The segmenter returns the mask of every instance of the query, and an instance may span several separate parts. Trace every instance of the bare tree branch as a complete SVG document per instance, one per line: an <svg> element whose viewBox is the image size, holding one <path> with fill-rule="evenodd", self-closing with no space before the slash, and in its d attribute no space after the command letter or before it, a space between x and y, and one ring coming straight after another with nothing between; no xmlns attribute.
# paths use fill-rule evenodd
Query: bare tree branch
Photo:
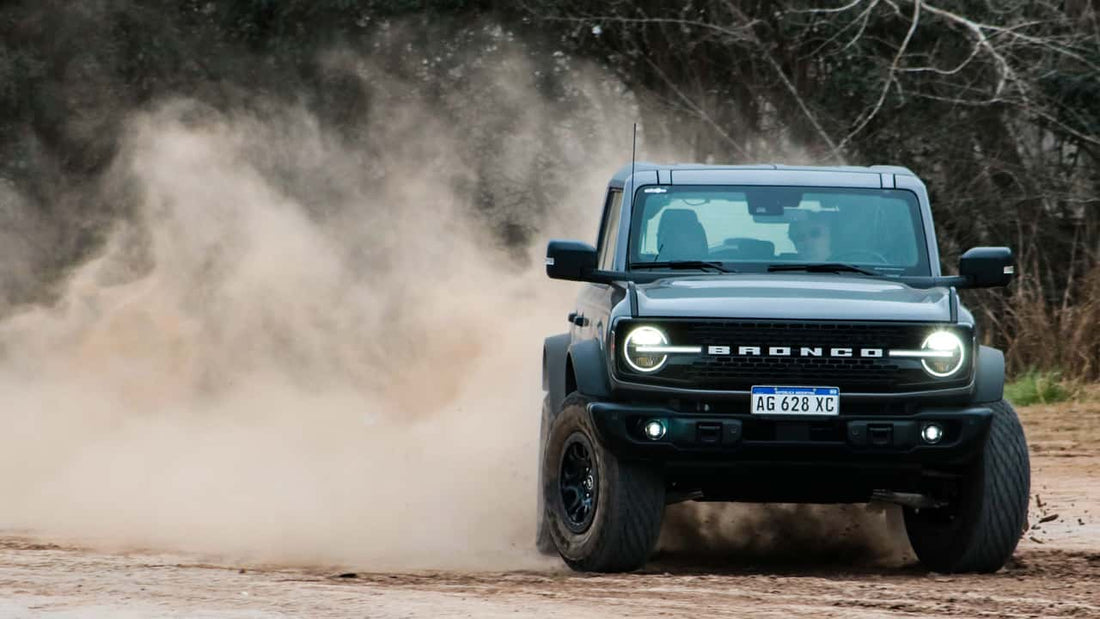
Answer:
<svg viewBox="0 0 1100 619"><path fill-rule="evenodd" d="M801 111L814 128L823 141L829 146L830 152L830 159L838 161L843 161L841 154L837 148L835 143L821 125L800 94L797 89L784 72L782 68L770 52L764 52L764 59L771 65L788 91L795 100Z"/></svg>
<svg viewBox="0 0 1100 619"><path fill-rule="evenodd" d="M928 66L912 67L900 67L898 71L909 73L932 72L945 76L957 74L967 67L971 62L982 50L982 46L980 42L976 42L970 54L961 62L952 69L942 69L935 67Z"/></svg>
<svg viewBox="0 0 1100 619"><path fill-rule="evenodd" d="M896 54L890 67L879 96L873 107L863 118L841 141L837 146L837 150L843 149L850 141L854 137L866 127L875 116L879 113L892 84L899 64L918 26L921 7L921 0L915 0L911 25Z"/></svg>
<svg viewBox="0 0 1100 619"><path fill-rule="evenodd" d="M748 153L739 143L699 105L682 91L665 73L660 67L647 56L645 60L654 71L689 109L714 130L743 157L747 157Z"/></svg>
<svg viewBox="0 0 1100 619"><path fill-rule="evenodd" d="M1000 94L1009 80L1016 81L1016 73L1006 59L990 42L983 29L983 25L951 12L926 3L925 7L929 12L949 19L969 29L976 36L979 46L983 48L995 59L1001 70L1001 77L995 89L995 95Z"/></svg>
<svg viewBox="0 0 1100 619"><path fill-rule="evenodd" d="M550 16L543 18L549 21L577 22L588 23L596 22L609 23L636 24L667 24L698 28L715 32L743 41L753 41L752 29L761 22L757 20L752 20L733 28L721 26L713 23L699 20L677 18L645 17L634 18L612 15L593 15L581 17Z"/></svg>
<svg viewBox="0 0 1100 619"><path fill-rule="evenodd" d="M880 0L873 0L862 12L831 36L805 55L811 57L815 56L855 24L860 23L860 26L855 34L841 49L847 49L861 38L869 21L870 15L874 8L879 5Z"/></svg>
<svg viewBox="0 0 1100 619"><path fill-rule="evenodd" d="M845 12L859 5L864 0L853 0L853 1L840 7L830 8L795 9L785 11L785 13L798 14L804 14L808 13L813 14L832 14Z"/></svg>

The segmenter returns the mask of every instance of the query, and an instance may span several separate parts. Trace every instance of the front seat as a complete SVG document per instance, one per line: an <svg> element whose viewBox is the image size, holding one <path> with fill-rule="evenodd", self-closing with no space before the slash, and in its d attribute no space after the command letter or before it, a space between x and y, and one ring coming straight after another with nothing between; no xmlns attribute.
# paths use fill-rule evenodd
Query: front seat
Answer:
<svg viewBox="0 0 1100 619"><path fill-rule="evenodd" d="M705 232L698 220L695 211L688 209L667 209L661 215L657 233L658 254L654 260L659 261L694 260L706 260L709 256L708 244Z"/></svg>

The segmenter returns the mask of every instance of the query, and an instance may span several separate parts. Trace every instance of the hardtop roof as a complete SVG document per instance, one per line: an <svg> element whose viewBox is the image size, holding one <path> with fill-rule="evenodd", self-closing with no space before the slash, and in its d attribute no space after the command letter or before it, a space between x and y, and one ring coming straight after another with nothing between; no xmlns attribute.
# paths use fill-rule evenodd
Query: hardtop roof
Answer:
<svg viewBox="0 0 1100 619"><path fill-rule="evenodd" d="M732 165L714 165L687 163L673 164L658 164L650 162L634 162L633 167L635 173L642 171L670 172L675 171L705 171L718 172L723 171L780 170L788 172L804 172L808 175L827 173L839 173L893 174L917 177L914 173L906 167L889 165L855 166L798 166L772 163L764 164ZM631 173L632 164L627 163L612 176L611 185L622 186ZM660 174L666 179L672 175ZM676 184L673 177L672 184Z"/></svg>

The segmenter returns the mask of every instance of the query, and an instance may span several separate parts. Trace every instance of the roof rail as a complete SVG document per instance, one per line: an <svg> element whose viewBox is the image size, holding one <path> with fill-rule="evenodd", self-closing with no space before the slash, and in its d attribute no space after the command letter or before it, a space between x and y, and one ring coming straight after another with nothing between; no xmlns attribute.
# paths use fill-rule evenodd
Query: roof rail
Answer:
<svg viewBox="0 0 1100 619"><path fill-rule="evenodd" d="M912 176L916 176L915 172L904 166L890 165L876 164L869 166L869 169L877 170L885 172L890 172L896 174L900 174Z"/></svg>

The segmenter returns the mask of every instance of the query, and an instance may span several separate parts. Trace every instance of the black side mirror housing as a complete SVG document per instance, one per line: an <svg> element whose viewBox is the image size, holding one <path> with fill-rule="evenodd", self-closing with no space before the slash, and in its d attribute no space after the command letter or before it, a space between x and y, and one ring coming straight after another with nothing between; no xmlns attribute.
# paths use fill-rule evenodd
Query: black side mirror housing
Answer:
<svg viewBox="0 0 1100 619"><path fill-rule="evenodd" d="M1012 250L1006 247L976 247L970 249L961 256L959 264L959 270L960 276L966 279L969 287L974 288L982 288L1008 286L1014 275L1014 256Z"/></svg>
<svg viewBox="0 0 1100 619"><path fill-rule="evenodd" d="M576 281L590 281L595 273L597 265L597 253L595 248L583 242L563 240L551 240L548 245L546 257L546 271L549 278Z"/></svg>

